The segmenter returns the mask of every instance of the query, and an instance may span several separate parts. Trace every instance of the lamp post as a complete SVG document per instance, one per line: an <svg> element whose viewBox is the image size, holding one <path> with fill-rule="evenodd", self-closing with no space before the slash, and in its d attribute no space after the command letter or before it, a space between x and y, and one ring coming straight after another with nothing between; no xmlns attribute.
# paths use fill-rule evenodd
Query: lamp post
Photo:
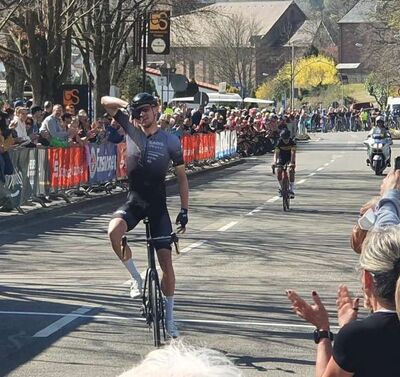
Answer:
<svg viewBox="0 0 400 377"><path fill-rule="evenodd" d="M294 107L294 76L295 66L294 62L295 54L294 45L292 42L291 47L291 69L290 88L290 95L291 111L293 111Z"/></svg>

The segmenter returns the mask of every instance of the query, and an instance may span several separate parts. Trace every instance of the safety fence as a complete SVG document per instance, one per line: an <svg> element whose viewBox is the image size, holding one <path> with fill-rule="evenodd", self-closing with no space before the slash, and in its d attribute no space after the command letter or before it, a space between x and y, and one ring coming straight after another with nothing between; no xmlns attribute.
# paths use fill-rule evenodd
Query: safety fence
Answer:
<svg viewBox="0 0 400 377"><path fill-rule="evenodd" d="M22 212L20 207L29 200L35 200L42 202L38 198L52 194L60 196L68 201L68 193L77 192L83 188L84 193L89 192L91 188L104 186L112 183L125 181L127 177L126 156L126 143L114 144L110 143L100 144L93 143L82 146L74 146L63 148L48 148L44 147L30 148L19 148L9 152L13 163L14 171L12 175L6 175L5 185L0 182L0 205L9 209L16 208ZM184 136L181 140L185 163L189 165L194 162L202 162L224 158L235 154L237 145L236 131L224 131L219 134L203 134Z"/></svg>

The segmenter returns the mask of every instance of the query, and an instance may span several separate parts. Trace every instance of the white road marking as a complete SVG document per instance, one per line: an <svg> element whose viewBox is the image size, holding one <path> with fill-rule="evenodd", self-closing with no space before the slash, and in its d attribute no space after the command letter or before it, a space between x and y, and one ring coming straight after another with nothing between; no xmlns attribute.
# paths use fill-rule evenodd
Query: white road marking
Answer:
<svg viewBox="0 0 400 377"><path fill-rule="evenodd" d="M233 221L218 229L219 232L223 232L229 229L234 226L239 222L237 221Z"/></svg>
<svg viewBox="0 0 400 377"><path fill-rule="evenodd" d="M327 163L324 164L325 167L329 166L330 163L329 162Z"/></svg>
<svg viewBox="0 0 400 377"><path fill-rule="evenodd" d="M129 321L145 322L145 319L141 317L131 317L111 315L91 315L67 313L29 312L15 311L0 311L0 315L12 315L53 317L54 316L66 318L71 317L72 319L81 318L97 320L106 320ZM288 328L294 328L313 329L315 326L304 324L293 323L265 322L237 321L206 320L188 319L177 319L176 322L181 323L199 323L212 324L248 326ZM339 326L330 326L334 329L339 329ZM94 308L89 308L90 310Z"/></svg>
<svg viewBox="0 0 400 377"><path fill-rule="evenodd" d="M189 251L202 245L207 241L205 240L200 240L202 241L198 241L194 243L193 243L181 250L180 251L181 255L182 254L189 252Z"/></svg>
<svg viewBox="0 0 400 377"><path fill-rule="evenodd" d="M329 161L331 162L329 163L332 163L336 161L333 159Z"/></svg>
<svg viewBox="0 0 400 377"><path fill-rule="evenodd" d="M297 182L298 186L300 184L302 184L306 182L306 179L303 179Z"/></svg>
<svg viewBox="0 0 400 377"><path fill-rule="evenodd" d="M279 196L275 196L266 201L269 203L271 203L277 201L279 198Z"/></svg>
<svg viewBox="0 0 400 377"><path fill-rule="evenodd" d="M321 167L316 170L317 172L320 171L324 170L324 167Z"/></svg>
<svg viewBox="0 0 400 377"><path fill-rule="evenodd" d="M311 177L315 175L317 174L314 172L313 172L308 175Z"/></svg>
<svg viewBox="0 0 400 377"><path fill-rule="evenodd" d="M94 308L92 307L82 307L67 315L63 315L63 317L58 320L50 325L34 334L33 337L37 337L44 338L49 336L56 332L73 321L78 318L82 318L79 316L88 312Z"/></svg>

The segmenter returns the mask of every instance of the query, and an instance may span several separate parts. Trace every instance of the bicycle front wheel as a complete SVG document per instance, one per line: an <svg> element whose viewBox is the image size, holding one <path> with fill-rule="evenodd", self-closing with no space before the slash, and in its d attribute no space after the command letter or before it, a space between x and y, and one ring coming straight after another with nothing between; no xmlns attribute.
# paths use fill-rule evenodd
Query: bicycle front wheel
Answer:
<svg viewBox="0 0 400 377"><path fill-rule="evenodd" d="M154 346L158 347L161 345L160 332L160 321L162 317L162 313L160 313L159 303L161 298L159 296L159 292L156 275L152 274L150 276L149 288L150 292L149 291L150 298L151 312L152 328L153 334Z"/></svg>

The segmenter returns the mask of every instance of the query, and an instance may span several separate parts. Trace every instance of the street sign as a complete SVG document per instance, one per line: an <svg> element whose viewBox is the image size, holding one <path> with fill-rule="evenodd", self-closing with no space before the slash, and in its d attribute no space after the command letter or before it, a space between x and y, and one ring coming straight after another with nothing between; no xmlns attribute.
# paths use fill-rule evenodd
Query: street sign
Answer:
<svg viewBox="0 0 400 377"><path fill-rule="evenodd" d="M209 96L204 92L198 91L194 96L194 103L198 104L202 106L206 106L209 102Z"/></svg>
<svg viewBox="0 0 400 377"><path fill-rule="evenodd" d="M227 83L225 82L220 82L218 86L218 93L225 94L227 89Z"/></svg>
<svg viewBox="0 0 400 377"><path fill-rule="evenodd" d="M174 74L170 76L170 81L172 88L176 91L181 92L186 90L188 86L189 83L187 77L181 74Z"/></svg>
<svg viewBox="0 0 400 377"><path fill-rule="evenodd" d="M149 12L148 40L147 54L152 54L161 55L166 55L170 53L170 11L163 11L157 10Z"/></svg>

